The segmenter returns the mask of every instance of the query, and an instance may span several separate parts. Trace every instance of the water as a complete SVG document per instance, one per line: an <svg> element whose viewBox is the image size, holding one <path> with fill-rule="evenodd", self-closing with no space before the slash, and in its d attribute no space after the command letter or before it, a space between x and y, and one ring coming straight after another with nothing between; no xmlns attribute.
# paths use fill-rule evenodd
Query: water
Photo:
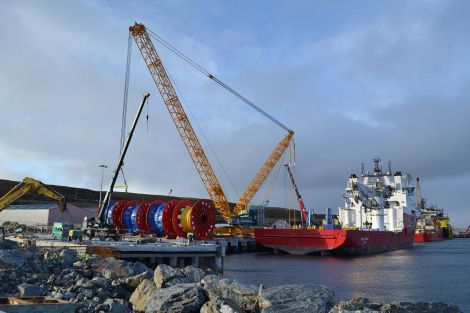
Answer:
<svg viewBox="0 0 470 313"><path fill-rule="evenodd" d="M283 284L302 284L311 283L324 285L334 290L337 300L346 300L355 297L362 296L382 302L401 301L438 301L458 305L463 312L470 312L470 239L456 239L447 241L417 244L411 249L391 251L386 253L359 257L329 256L309 256L275 255L267 253L253 253L229 255L224 259L225 276L247 283L257 285L262 284L267 287Z"/></svg>

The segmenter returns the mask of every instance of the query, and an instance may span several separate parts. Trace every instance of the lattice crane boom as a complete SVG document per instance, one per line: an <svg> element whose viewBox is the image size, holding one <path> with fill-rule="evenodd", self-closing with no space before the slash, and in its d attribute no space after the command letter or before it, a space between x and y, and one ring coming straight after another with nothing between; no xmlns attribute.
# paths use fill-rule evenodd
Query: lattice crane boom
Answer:
<svg viewBox="0 0 470 313"><path fill-rule="evenodd" d="M289 146L292 140L294 135L294 131L289 131L286 135L278 144L253 179L247 188L244 192L240 197L232 214L236 215L245 210L247 206L274 168L286 150Z"/></svg>
<svg viewBox="0 0 470 313"><path fill-rule="evenodd" d="M224 192L216 176L189 120L171 82L158 54L144 25L137 23L130 27L130 31L141 53L155 83L161 95L173 121L184 143L210 197L214 203L214 207L218 208L224 219L228 221L232 216L229 204Z"/></svg>

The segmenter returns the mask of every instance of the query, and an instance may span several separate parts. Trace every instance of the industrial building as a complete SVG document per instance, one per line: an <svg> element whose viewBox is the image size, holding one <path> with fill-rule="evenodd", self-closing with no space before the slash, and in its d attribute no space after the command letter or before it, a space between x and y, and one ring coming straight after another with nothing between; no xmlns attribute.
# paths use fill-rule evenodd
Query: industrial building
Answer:
<svg viewBox="0 0 470 313"><path fill-rule="evenodd" d="M96 214L94 209L89 209L81 208L68 203L66 212L61 212L58 205L54 203L47 203L44 204L10 205L0 213L0 225L7 221L12 222L16 222L20 224L31 225L51 225L55 222L69 222L75 224L81 224L85 216L90 217Z"/></svg>

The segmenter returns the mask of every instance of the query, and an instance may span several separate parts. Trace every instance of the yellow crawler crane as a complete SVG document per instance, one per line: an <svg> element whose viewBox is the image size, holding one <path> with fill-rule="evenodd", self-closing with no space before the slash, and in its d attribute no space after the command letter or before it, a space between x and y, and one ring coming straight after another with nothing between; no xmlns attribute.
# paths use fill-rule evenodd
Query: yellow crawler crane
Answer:
<svg viewBox="0 0 470 313"><path fill-rule="evenodd" d="M246 209L247 206L271 172L291 143L293 138L294 132L286 127L253 104L209 73L199 67L198 70L202 71L211 79L237 96L255 109L269 118L284 129L288 131L287 135L281 140L251 182L240 198L233 211L231 209L226 196L218 180L187 116L157 52L144 24L135 23L129 29L140 51L154 81L161 95L173 121L183 141L211 199L216 207L227 222L239 213ZM182 217L182 221L189 223L186 219ZM244 232L235 231L240 235Z"/></svg>

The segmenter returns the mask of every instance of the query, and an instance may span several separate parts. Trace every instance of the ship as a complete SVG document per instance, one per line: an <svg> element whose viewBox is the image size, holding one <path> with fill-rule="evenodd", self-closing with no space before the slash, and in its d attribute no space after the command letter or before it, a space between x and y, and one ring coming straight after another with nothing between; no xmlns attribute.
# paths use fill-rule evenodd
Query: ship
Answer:
<svg viewBox="0 0 470 313"><path fill-rule="evenodd" d="M271 249L276 252L282 252L292 254L312 254L316 253L347 254L353 255L377 253L397 249L409 248L413 246L417 217L417 209L414 182L410 175L398 171L392 174L390 161L388 172L383 172L379 163L381 159L374 159L374 168L372 172L364 172L364 164L360 176L353 174L348 178L343 198L345 203L344 207L338 209L337 223L329 208L322 225L309 225L307 219L304 226L297 226L291 227L287 222L283 228L277 225L267 228L254 228L254 235L258 244Z"/></svg>
<svg viewBox="0 0 470 313"><path fill-rule="evenodd" d="M426 199L422 197L419 177L416 180L416 189L417 207L420 214L417 220L417 225L415 233L414 240L416 243L425 242L441 241L445 239L451 239L453 236L452 229L449 222L449 217L444 215L443 209L438 209L438 207L434 205L428 205Z"/></svg>

